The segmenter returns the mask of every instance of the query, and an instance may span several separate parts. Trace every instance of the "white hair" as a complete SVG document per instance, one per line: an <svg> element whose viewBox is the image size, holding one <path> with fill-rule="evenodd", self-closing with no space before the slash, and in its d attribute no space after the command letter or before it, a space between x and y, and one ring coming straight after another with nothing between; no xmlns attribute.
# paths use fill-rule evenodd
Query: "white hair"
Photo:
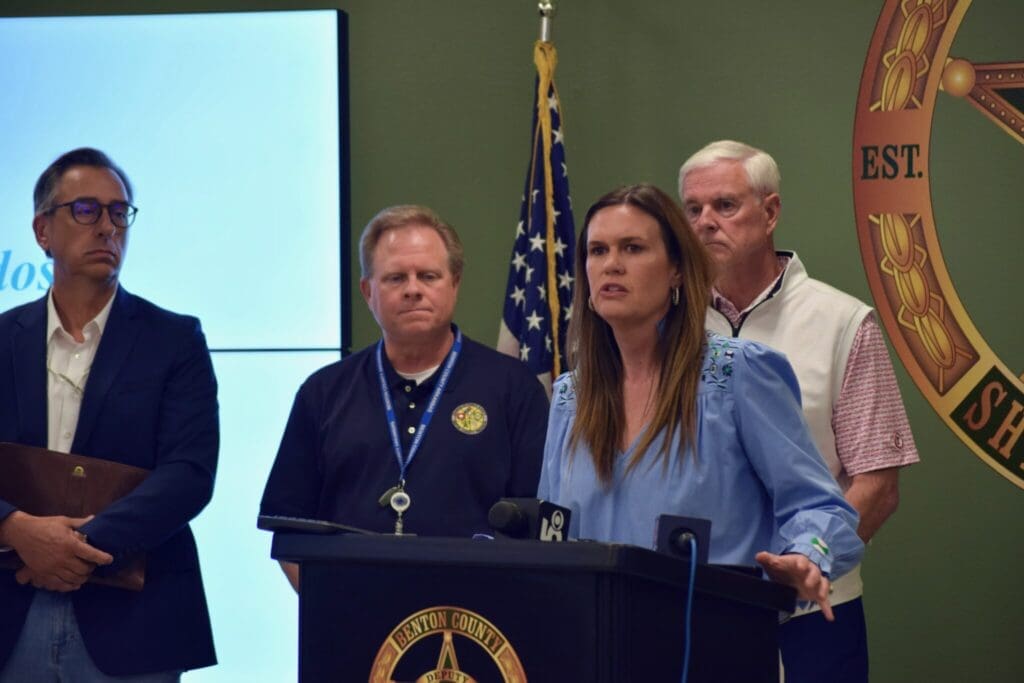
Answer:
<svg viewBox="0 0 1024 683"><path fill-rule="evenodd" d="M730 140L720 140L711 143L695 153L684 162L679 171L678 190L682 199L685 178L688 173L694 170L706 168L720 161L732 160L741 162L749 181L751 188L762 198L774 193L779 193L781 176L776 162L767 152L743 143Z"/></svg>

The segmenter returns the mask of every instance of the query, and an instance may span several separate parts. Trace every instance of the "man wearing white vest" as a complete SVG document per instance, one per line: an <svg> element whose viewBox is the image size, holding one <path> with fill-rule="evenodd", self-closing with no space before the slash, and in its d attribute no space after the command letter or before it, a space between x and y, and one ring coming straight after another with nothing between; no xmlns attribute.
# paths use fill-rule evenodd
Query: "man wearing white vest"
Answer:
<svg viewBox="0 0 1024 683"><path fill-rule="evenodd" d="M706 326L717 333L761 341L785 353L797 374L802 394L803 412L819 450L847 498L860 515L858 534L867 543L898 506L898 469L919 460L884 339L871 308L858 300L809 276L795 252L775 251L773 236L781 211L779 170L773 158L761 150L733 141L716 141L691 156L679 170L679 191L687 218L717 264L718 274ZM868 655L859 566L846 575L833 578L831 600L836 620L827 624L816 605L803 608L780 628L780 647L787 683L818 681L867 683Z"/></svg>

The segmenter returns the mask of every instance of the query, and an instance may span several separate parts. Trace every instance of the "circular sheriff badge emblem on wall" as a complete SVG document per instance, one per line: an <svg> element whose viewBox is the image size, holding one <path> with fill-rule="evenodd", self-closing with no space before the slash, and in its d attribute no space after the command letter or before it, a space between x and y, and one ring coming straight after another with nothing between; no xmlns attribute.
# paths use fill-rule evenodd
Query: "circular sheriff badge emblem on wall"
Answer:
<svg viewBox="0 0 1024 683"><path fill-rule="evenodd" d="M395 670L403 656L413 645L425 639L437 640L439 652L436 667L432 670L418 673L415 681L419 683L482 683L484 679L475 678L472 672L460 670L456 649L464 647L482 648L498 668L504 683L527 683L526 675L516 653L504 635L491 623L480 615L460 607L437 606L422 610L406 618L393 630L381 647L372 666L368 683L392 683Z"/></svg>
<svg viewBox="0 0 1024 683"><path fill-rule="evenodd" d="M950 56L950 47L971 0L887 0L876 27L861 80L855 120L853 157L854 203L862 260L881 319L898 354L921 392L950 428L983 461L1008 480L1024 489L1024 382L995 355L971 321L953 285L940 248L932 207L928 170L933 113L940 88L948 96L964 98L1017 142L1024 144L1024 63L978 64Z"/></svg>

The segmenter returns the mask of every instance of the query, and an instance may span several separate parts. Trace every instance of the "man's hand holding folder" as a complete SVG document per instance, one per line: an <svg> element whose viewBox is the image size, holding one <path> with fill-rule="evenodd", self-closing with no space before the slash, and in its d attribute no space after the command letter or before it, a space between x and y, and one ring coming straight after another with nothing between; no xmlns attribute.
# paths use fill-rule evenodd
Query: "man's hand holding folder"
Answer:
<svg viewBox="0 0 1024 683"><path fill-rule="evenodd" d="M34 587L61 592L74 591L86 582L96 567L110 564L113 560L112 556L88 544L87 539L76 530L92 517L78 518L59 516L39 517L17 510L0 523L0 546L10 546L26 565L16 572L16 580L22 584L31 583Z"/></svg>
<svg viewBox="0 0 1024 683"><path fill-rule="evenodd" d="M56 591L74 591L87 581L137 591L144 586L145 556L139 553L121 559L108 571L95 571L100 567L113 564L115 557L96 547L78 530L111 504L132 492L150 473L146 470L116 462L9 443L0 443L0 499L17 509L0 522L0 549L9 545L15 552L0 552L0 569L14 569L17 582Z"/></svg>

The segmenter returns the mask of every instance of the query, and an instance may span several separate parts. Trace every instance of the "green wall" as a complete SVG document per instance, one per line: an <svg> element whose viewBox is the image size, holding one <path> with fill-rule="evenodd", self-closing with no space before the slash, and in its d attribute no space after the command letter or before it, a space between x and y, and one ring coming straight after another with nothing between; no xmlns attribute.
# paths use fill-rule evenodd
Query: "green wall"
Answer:
<svg viewBox="0 0 1024 683"><path fill-rule="evenodd" d="M864 58L882 3L862 0L770 3L759 0L675 1L562 0L553 34L561 62L556 79L562 97L570 180L579 218L592 199L617 184L645 180L673 191L677 167L687 155L711 139L733 136L774 153L782 168L784 209L776 244L797 249L813 274L870 302L855 232L850 168L853 115ZM340 7L350 18L353 249L360 228L383 205L414 202L431 205L460 230L469 255L457 318L470 336L494 342L528 152L533 80L532 47L538 28L534 1L366 0L349 2L308 2L308 7ZM873 675L875 681L1024 681L1017 655L1024 630L1024 591L1021 582L1024 493L975 458L947 429L898 365L897 371L923 461L903 475L901 508L872 543L865 564ZM1024 370L1023 330L1016 307L1024 209L1020 191L1024 149L965 104L942 96L935 118L931 175L943 246L952 275L975 323L1001 358L1016 372ZM976 0L960 30L953 52L974 61L1023 61L1024 2ZM101 11L285 8L285 3L247 1L130 3L98 0L87 7ZM57 14L83 11L79 2L4 2L3 14ZM353 305L353 345L358 348L376 339L376 327L360 302ZM357 263L353 260L353 292L357 292Z"/></svg>

